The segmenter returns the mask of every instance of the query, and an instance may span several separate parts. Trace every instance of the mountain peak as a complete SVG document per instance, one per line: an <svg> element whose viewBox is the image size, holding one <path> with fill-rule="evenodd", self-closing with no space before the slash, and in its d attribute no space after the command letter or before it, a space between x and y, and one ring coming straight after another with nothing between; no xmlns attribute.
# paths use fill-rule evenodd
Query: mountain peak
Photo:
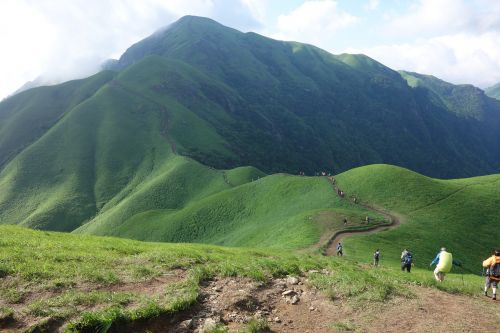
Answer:
<svg viewBox="0 0 500 333"><path fill-rule="evenodd" d="M214 40L219 40L227 38L232 38L243 33L235 29L227 27L209 18L189 15L182 17L169 25L158 30L148 37L136 43L126 50L120 58L117 68L122 69L136 62L149 55L158 55L163 56L176 51L181 47L194 44L201 40L209 37Z"/></svg>

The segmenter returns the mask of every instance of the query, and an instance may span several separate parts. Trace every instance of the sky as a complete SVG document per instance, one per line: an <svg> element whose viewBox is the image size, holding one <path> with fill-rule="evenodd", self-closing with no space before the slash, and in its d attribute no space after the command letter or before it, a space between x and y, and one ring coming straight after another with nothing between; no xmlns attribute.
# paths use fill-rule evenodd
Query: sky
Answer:
<svg viewBox="0 0 500 333"><path fill-rule="evenodd" d="M45 83L57 83L94 74L105 59L117 58L131 45L185 15L209 16L223 24L245 32L252 31L272 38L313 44L332 53L363 53L396 70L402 69L432 75L456 84L469 83L484 88L500 82L500 1L492 0L0 0L0 99L5 98L27 82L38 78Z"/></svg>

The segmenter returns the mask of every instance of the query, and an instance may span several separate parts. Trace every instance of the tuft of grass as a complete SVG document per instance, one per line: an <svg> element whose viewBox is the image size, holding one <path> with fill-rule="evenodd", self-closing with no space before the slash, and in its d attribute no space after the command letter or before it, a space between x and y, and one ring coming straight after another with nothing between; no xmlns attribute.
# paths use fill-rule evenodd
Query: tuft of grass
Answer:
<svg viewBox="0 0 500 333"><path fill-rule="evenodd" d="M214 327L206 329L201 333L227 333L229 330L227 326L221 323L219 323L214 326Z"/></svg>
<svg viewBox="0 0 500 333"><path fill-rule="evenodd" d="M331 328L340 331L355 331L355 326L351 323L347 322L343 322L339 321L334 323L330 326Z"/></svg>
<svg viewBox="0 0 500 333"><path fill-rule="evenodd" d="M243 333L262 333L270 331L270 328L268 323L265 319L261 319L251 318L245 325L245 327Z"/></svg>
<svg viewBox="0 0 500 333"><path fill-rule="evenodd" d="M15 311L13 308L4 306L1 306L0 309L0 322L8 318L13 318L15 313Z"/></svg>

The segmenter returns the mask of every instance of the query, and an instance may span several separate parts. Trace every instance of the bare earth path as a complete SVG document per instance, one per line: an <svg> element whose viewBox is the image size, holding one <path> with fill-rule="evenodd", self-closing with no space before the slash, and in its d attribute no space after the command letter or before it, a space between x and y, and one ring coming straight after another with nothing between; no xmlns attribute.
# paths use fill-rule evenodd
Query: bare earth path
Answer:
<svg viewBox="0 0 500 333"><path fill-rule="evenodd" d="M355 235L364 235L391 229L398 227L403 219L401 217L389 212L383 210L379 208L360 203L356 204L368 210L381 215L391 223L389 225L375 226L367 230L341 230L336 232L331 236L324 254L330 256L336 254L336 245L342 240L347 237ZM329 179L332 185L333 190L338 193L339 189L334 182ZM345 195L341 196L339 195L340 198L344 200L349 200Z"/></svg>
<svg viewBox="0 0 500 333"><path fill-rule="evenodd" d="M351 331L360 332L386 332L390 333L409 332L493 332L500 319L500 302L492 302L491 299L450 294L434 289L417 286L408 286L408 297L395 297L383 302L364 302L360 304L343 299L337 299L333 301L317 290L309 286L307 277L301 277L293 283L286 278L272 280L266 283L258 282L249 279L233 277L235 278L215 278L214 280L202 282L200 295L198 303L189 309L173 315L159 316L146 321L114 326L109 333L122 332L139 332L202 333L210 324L221 323L229 328L230 333L243 332L246 322L251 318L261 318L269 323L270 332L295 333L326 333ZM297 296L299 300L293 303L293 296Z"/></svg>

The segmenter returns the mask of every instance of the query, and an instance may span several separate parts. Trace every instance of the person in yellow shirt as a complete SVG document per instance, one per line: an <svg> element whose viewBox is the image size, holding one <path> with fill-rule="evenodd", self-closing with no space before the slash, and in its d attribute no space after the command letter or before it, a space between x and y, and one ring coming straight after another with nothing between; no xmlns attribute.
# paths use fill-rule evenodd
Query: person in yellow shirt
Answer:
<svg viewBox="0 0 500 333"><path fill-rule="evenodd" d="M435 278L439 283L444 281L445 274L450 272L452 268L452 265L461 266L461 262L454 260L452 254L446 251L446 248L442 247L440 251L429 266L436 265L436 270L435 268L434 273Z"/></svg>
<svg viewBox="0 0 500 333"><path fill-rule="evenodd" d="M492 299L496 301L496 295L498 284L500 280L500 249L496 249L492 256L483 261L483 267L489 269L489 281L493 291ZM485 295L487 295L487 289L485 286Z"/></svg>

